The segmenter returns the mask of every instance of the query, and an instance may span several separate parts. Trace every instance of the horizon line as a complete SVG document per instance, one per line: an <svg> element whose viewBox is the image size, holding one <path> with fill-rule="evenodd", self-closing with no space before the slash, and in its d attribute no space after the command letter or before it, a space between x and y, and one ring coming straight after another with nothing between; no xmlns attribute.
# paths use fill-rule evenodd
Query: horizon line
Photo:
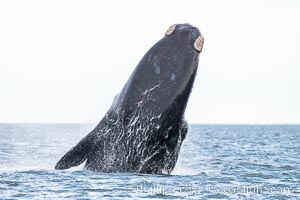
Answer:
<svg viewBox="0 0 300 200"><path fill-rule="evenodd" d="M293 123L289 122L281 123L257 123L259 122L253 123L241 122L229 123L218 123L220 122L212 123L206 123L196 122L192 122L187 124L194 125L300 125L300 123ZM97 124L100 122L1 122L0 120L0 125L3 124L59 124L63 125L72 124L80 124L84 125L93 124Z"/></svg>

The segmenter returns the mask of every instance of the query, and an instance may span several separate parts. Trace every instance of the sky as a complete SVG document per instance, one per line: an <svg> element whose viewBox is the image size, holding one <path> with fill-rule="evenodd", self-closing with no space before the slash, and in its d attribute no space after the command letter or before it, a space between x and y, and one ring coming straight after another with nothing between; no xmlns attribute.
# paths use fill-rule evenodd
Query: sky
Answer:
<svg viewBox="0 0 300 200"><path fill-rule="evenodd" d="M172 0L160 1L122 0L98 1L56 0L47 1L33 0L1 0L0 5L0 123L98 123L112 104L114 96L120 91L139 61L149 48L162 38L169 26L175 23L189 23L199 28L206 39L201 53L198 71L185 115L189 123L228 123L267 124L300 123L300 54L300 1L294 0L253 0L249 1L229 0L196 0L186 1Z"/></svg>

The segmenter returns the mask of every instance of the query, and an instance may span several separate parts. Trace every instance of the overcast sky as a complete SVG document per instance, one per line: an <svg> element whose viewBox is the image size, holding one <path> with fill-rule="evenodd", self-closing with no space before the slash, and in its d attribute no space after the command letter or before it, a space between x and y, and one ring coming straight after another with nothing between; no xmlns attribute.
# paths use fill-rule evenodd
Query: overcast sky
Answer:
<svg viewBox="0 0 300 200"><path fill-rule="evenodd" d="M194 123L300 123L300 1L295 0L267 1L260 0L242 1L222 0L196 1L137 1L79 1L73 0L27 1L1 0L0 5L0 122L84 122L98 123L112 103L114 96L119 92L146 51L162 37L169 26L175 23L189 23L199 27L205 38L205 43L200 58L198 73L186 112L187 121Z"/></svg>

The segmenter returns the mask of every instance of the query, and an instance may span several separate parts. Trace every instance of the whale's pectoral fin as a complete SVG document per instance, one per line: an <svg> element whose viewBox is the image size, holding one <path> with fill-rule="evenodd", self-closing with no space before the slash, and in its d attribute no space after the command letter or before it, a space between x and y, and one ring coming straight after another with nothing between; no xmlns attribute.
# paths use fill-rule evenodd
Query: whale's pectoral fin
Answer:
<svg viewBox="0 0 300 200"><path fill-rule="evenodd" d="M87 137L83 139L74 147L63 156L56 165L55 168L56 170L60 170L67 169L71 167L77 166L83 163L87 158L88 151L90 146L87 139L88 135Z"/></svg>

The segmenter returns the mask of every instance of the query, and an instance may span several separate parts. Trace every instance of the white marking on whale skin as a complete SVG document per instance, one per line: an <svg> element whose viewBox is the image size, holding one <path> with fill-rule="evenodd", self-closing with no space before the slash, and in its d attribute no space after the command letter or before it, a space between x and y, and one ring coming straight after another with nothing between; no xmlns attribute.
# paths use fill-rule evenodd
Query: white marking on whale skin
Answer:
<svg viewBox="0 0 300 200"><path fill-rule="evenodd" d="M173 82L174 81L176 77L174 73L172 73L170 78Z"/></svg>
<svg viewBox="0 0 300 200"><path fill-rule="evenodd" d="M141 170L145 163L159 153L159 150L156 150L156 151L144 160L142 162L140 166L138 171L142 171Z"/></svg>
<svg viewBox="0 0 300 200"><path fill-rule="evenodd" d="M143 103L142 100L137 103L137 107L141 107L142 103ZM145 93L145 92L144 91L144 93Z"/></svg>
<svg viewBox="0 0 300 200"><path fill-rule="evenodd" d="M149 89L145 90L146 91L142 94L147 95L151 92L151 91L159 87L161 85L159 84L158 84L153 87Z"/></svg>
<svg viewBox="0 0 300 200"><path fill-rule="evenodd" d="M160 74L160 67L158 63L156 62L154 62L155 73L158 74Z"/></svg>
<svg viewBox="0 0 300 200"><path fill-rule="evenodd" d="M159 75L160 73L160 67L157 57L157 55L155 55L153 59L153 63L155 70L154 68L155 73Z"/></svg>
<svg viewBox="0 0 300 200"><path fill-rule="evenodd" d="M152 54L150 54L147 60L147 62L150 62L152 58Z"/></svg>

